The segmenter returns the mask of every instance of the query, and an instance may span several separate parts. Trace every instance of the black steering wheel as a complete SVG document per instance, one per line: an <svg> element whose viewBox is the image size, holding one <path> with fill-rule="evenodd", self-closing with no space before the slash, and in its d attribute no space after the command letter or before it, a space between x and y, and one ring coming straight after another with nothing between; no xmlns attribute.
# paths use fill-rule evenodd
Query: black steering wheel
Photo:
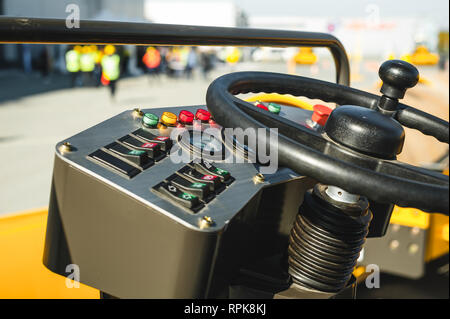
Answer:
<svg viewBox="0 0 450 319"><path fill-rule="evenodd" d="M206 100L208 108L217 122L226 128L265 128L266 135L258 135L258 145L264 145L269 148L270 139L269 128L278 128L278 146L279 164L292 169L298 173L311 177L322 183L337 186L351 193L362 195L381 203L391 203L405 207L413 207L432 212L449 213L449 178L445 175L397 161L396 156L402 149L405 134L402 126L416 129L445 143L449 143L449 127L448 122L409 106L399 103L398 99L404 96L406 89L415 85L419 77L417 69L404 61L393 60L383 63L378 73L383 81L382 97L341 85L304 77L264 72L241 72L224 75L212 82L207 91ZM234 96L238 93L257 93L261 92L287 94L306 97L335 103L339 106L334 109L328 119L322 132L318 133L294 122L263 110Z"/></svg>

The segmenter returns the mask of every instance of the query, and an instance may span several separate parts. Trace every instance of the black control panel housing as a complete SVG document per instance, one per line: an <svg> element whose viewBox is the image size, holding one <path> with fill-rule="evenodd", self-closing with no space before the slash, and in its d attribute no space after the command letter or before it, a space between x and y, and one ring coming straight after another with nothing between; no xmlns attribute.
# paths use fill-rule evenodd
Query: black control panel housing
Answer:
<svg viewBox="0 0 450 319"><path fill-rule="evenodd" d="M142 126L142 117L130 109L58 143L56 148L45 249L44 263L50 270L65 276L67 264L77 264L81 271L81 282L116 297L125 298L189 298L220 297L226 295L232 280L244 265L285 250L290 230L306 190L316 182L281 166L274 174L265 174L263 180L254 180L260 169L257 163L193 160L178 163L170 152L181 143L171 138L172 127L162 125L152 128ZM312 113L284 106L279 115L304 123ZM143 113L150 112L161 118L163 112L171 112L177 115L184 109L194 113L205 105L154 109L144 109ZM70 143L72 150L62 147L63 143ZM206 128L210 123L201 123Z"/></svg>

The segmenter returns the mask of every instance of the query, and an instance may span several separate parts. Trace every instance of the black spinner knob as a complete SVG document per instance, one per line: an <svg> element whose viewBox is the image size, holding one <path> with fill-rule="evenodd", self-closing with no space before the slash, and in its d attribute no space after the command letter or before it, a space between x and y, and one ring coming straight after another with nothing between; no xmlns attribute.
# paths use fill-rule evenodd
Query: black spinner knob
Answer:
<svg viewBox="0 0 450 319"><path fill-rule="evenodd" d="M380 99L378 105L379 111L384 114L392 114L396 111L399 99L403 98L407 89L415 86L419 79L419 72L413 65L401 60L388 60L382 64L379 70L379 75L383 83L380 91L384 94Z"/></svg>

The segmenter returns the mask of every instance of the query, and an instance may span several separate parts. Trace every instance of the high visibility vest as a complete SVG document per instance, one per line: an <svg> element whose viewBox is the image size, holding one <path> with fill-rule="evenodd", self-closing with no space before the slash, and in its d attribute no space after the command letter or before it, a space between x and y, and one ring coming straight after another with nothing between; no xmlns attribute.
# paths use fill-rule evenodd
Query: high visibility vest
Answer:
<svg viewBox="0 0 450 319"><path fill-rule="evenodd" d="M112 81L117 80L120 74L120 57L116 54L112 55L107 55L103 56L101 63L103 75L104 74L108 80Z"/></svg>
<svg viewBox="0 0 450 319"><path fill-rule="evenodd" d="M99 50L98 49L95 53L94 51L95 62L96 64L100 64L101 62L101 60L103 56L103 52Z"/></svg>
<svg viewBox="0 0 450 319"><path fill-rule="evenodd" d="M67 71L72 72L76 72L80 71L80 63L79 59L80 57L78 52L74 50L71 50L67 52L65 56L66 60L66 67Z"/></svg>
<svg viewBox="0 0 450 319"><path fill-rule="evenodd" d="M80 63L81 71L84 72L91 72L94 70L95 66L95 57L93 53L85 53L81 55L80 59Z"/></svg>

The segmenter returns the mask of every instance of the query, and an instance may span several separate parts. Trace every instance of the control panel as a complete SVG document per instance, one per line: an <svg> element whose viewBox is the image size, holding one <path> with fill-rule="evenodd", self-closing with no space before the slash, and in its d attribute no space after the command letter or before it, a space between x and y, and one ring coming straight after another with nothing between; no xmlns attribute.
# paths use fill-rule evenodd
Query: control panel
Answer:
<svg viewBox="0 0 450 319"><path fill-rule="evenodd" d="M284 247L305 191L314 185L314 181L281 166L274 173L261 175L259 164L247 160L253 150L234 139L226 139L225 131L212 117L205 105L194 106L162 108L125 111L57 144L56 149L45 251L44 264L51 270L64 276L67 264L78 264L82 272L81 282L118 297L166 298L215 296L221 285L213 283L222 271L234 268L215 262L229 254L237 254L232 260L245 260L266 252L271 245ZM281 105L257 103L258 107L308 126L313 112ZM261 223L264 233L255 234L254 224Z"/></svg>
<svg viewBox="0 0 450 319"><path fill-rule="evenodd" d="M195 227L199 222L184 213L195 214L210 207L216 211L208 213L221 216L215 223L225 223L227 219L232 217L231 212L236 211L248 201L264 184L255 184L253 178L258 172L258 163L235 163L243 161L231 160L225 161L221 158L204 160L201 155L207 148L219 150L226 147L223 140L203 132L208 128L221 128L213 119L205 106L125 111L119 115L70 138L57 145L57 156L84 170L102 179L111 185L126 190L135 197L152 205L157 205L175 218L179 218ZM256 106L284 117L295 115L299 123L306 125L312 112L285 107L272 103L267 106L259 101ZM171 149L177 144L198 157L193 156L189 162L180 162L171 158ZM184 130L189 134L189 138L184 141L173 140L171 135L175 129ZM266 176L265 184L269 184L271 179L279 180L280 173ZM200 135L196 140L192 135L194 130L200 131ZM71 145L71 151L63 150L64 143ZM239 153L234 144L235 156L240 156L243 152ZM289 171L288 178L295 177L295 173ZM228 212L218 214L221 209ZM214 200L220 197L220 202Z"/></svg>

